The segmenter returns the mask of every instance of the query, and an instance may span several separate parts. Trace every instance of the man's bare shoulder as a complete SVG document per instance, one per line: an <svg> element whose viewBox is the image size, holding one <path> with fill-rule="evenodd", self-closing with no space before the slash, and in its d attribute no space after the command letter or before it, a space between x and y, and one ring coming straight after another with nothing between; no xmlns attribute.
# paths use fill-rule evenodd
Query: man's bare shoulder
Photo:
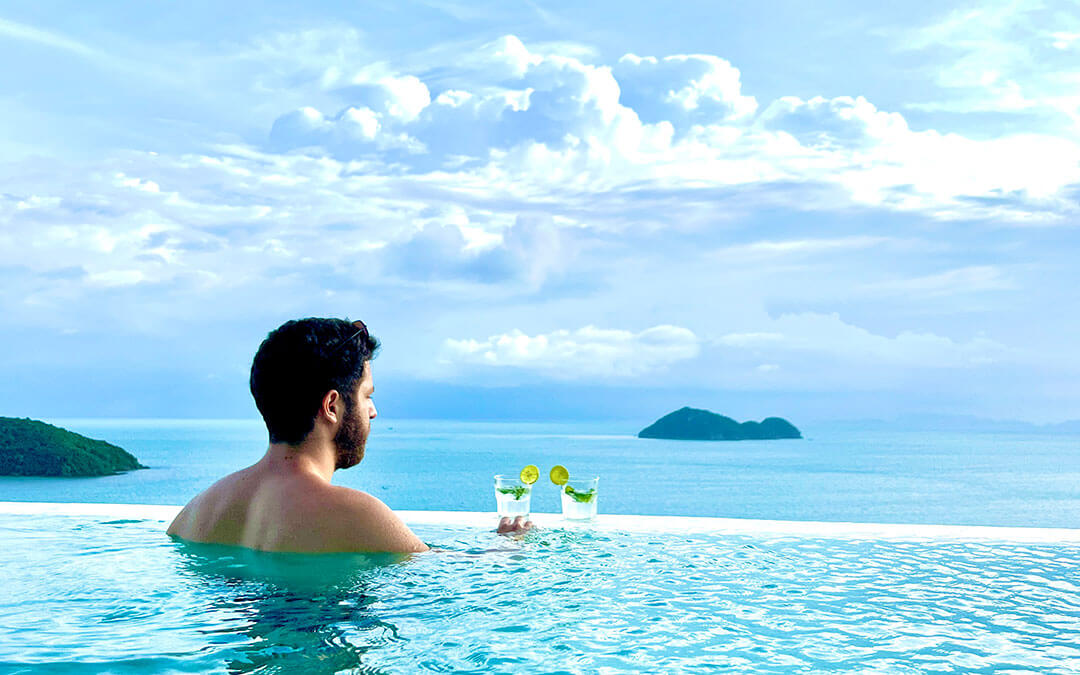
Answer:
<svg viewBox="0 0 1080 675"><path fill-rule="evenodd" d="M338 524L337 534L350 542L361 550L393 552L421 552L429 549L388 506L376 497L365 492L340 486L330 486L325 494L331 519Z"/></svg>
<svg viewBox="0 0 1080 675"><path fill-rule="evenodd" d="M191 500L181 511L167 530L169 534L193 541L240 545L261 550L328 552L360 551L405 553L426 551L427 547L385 503L368 493L315 480L309 476L286 478L265 475L248 469L224 477Z"/></svg>
<svg viewBox="0 0 1080 675"><path fill-rule="evenodd" d="M220 519L229 515L221 512L228 510L230 497L236 490L236 486L245 481L249 468L232 473L220 479L190 500L181 510L169 526L167 533L187 539L197 539L201 530L207 529L208 521Z"/></svg>

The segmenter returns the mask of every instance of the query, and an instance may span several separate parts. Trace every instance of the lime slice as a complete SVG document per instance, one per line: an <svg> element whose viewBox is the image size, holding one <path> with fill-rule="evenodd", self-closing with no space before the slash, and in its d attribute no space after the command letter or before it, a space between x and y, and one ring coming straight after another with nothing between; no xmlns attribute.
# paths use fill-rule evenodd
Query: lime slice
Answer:
<svg viewBox="0 0 1080 675"><path fill-rule="evenodd" d="M563 485L568 481L569 475L567 469L561 465L556 465L550 470L549 477L552 483L558 485Z"/></svg>
<svg viewBox="0 0 1080 675"><path fill-rule="evenodd" d="M537 466L533 465L528 465L522 469L519 476L522 482L530 485L536 482L539 476L539 470Z"/></svg>

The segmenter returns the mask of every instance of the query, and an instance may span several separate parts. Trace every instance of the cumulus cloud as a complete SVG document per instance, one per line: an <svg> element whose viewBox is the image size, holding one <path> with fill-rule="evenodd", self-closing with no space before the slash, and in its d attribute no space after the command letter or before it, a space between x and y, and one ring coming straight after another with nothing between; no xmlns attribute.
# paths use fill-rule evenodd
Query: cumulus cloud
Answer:
<svg viewBox="0 0 1080 675"><path fill-rule="evenodd" d="M424 82L410 74L385 75L371 83L363 73L355 76L363 82L334 90L347 104L340 110L325 112L309 107L283 114L274 124L270 139L280 148L320 145L338 152L361 152L346 139L364 140L349 135L347 110L362 107L374 112L373 133L365 140L377 146L384 135L396 140L382 146L403 145L402 138L413 139L413 148L424 148L432 157L411 160L421 169L444 165L447 159L460 156L485 157L495 150L505 150L539 144L556 148L567 145L596 147L600 152L635 153L639 148L664 147L672 134L671 123L663 122L655 127L642 123L633 110L619 103L620 89L610 67L585 63L571 56L532 53L517 37L507 36L480 48L464 61L463 68L470 72L464 88L450 88L438 92L434 98ZM682 108L692 108L715 97L715 86L706 81L700 91L688 84Z"/></svg>
<svg viewBox="0 0 1080 675"><path fill-rule="evenodd" d="M912 128L901 113L880 109L865 97L781 97L760 108L755 97L743 93L738 67L723 59L709 54L625 55L612 64L588 62L586 54L533 50L512 34L462 53L455 63L438 69L438 79L424 72L397 72L387 63L364 67L350 77L339 72L330 90L341 103L335 109L308 105L281 114L270 129L270 146L278 150L318 146L340 159L381 157L389 170L423 174L442 170L456 176L482 176L488 184L534 197L575 192L586 195L647 186L655 190L703 189L778 183L828 187L826 200L791 196L795 208L835 208L855 204L918 212L942 219L993 217L1021 221L1058 221L1075 207L1065 194L1069 186L1080 182L1080 143L1027 132L986 139Z"/></svg>
<svg viewBox="0 0 1080 675"><path fill-rule="evenodd" d="M483 339L448 339L444 342L443 359L448 363L497 368L514 368L538 372L559 379L577 379L585 377L607 377L618 378L635 377L662 370L673 363L694 358L699 352L699 342L694 333L685 328L668 325L660 325L636 333L624 330L605 329L589 326L573 331L562 330L531 336L517 330Z"/></svg>
<svg viewBox="0 0 1080 675"><path fill-rule="evenodd" d="M804 101L796 97L783 97L774 102L762 113L759 123L769 129L781 131L793 135L803 146L852 148L865 147L876 141L894 141L910 133L907 123L900 114L881 111L863 97L842 96L831 99L817 97Z"/></svg>
<svg viewBox="0 0 1080 675"><path fill-rule="evenodd" d="M692 123L707 124L748 117L757 110L757 100L741 92L740 71L729 62L717 56L705 54L668 56L661 58L628 54L620 58L613 70L621 89L621 103L636 111L641 118L649 122L670 120L682 127Z"/></svg>

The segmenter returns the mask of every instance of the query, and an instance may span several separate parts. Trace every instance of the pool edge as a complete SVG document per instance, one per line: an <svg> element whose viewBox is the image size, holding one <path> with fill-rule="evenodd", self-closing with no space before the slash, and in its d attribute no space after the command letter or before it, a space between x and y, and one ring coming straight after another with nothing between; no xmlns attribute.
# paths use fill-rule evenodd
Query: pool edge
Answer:
<svg viewBox="0 0 1080 675"><path fill-rule="evenodd" d="M1080 543L1080 529L875 523L765 520L684 516L600 515L594 522L572 523L563 520L559 514L537 513L531 517L539 528L586 528L604 531L650 532L676 534L717 533L721 534L870 539L975 540L1039 543ZM50 515L106 517L170 521L180 510L181 506L129 504L34 502L0 502L0 515ZM491 512L427 511L401 510L399 514L409 525L459 526L493 528L497 517Z"/></svg>

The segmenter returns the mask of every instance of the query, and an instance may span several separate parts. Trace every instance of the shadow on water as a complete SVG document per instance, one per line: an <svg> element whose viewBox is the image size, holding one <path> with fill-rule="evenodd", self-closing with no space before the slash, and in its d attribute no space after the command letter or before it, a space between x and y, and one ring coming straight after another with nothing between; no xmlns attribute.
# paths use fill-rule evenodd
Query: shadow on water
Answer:
<svg viewBox="0 0 1080 675"><path fill-rule="evenodd" d="M179 572L196 583L197 593L207 601L196 612L203 621L201 630L225 662L227 673L380 673L384 671L364 663L364 653L403 639L394 625L378 617L372 606L378 603L379 577L399 571L404 557L390 554L293 554L260 552L236 547L177 542Z"/></svg>

